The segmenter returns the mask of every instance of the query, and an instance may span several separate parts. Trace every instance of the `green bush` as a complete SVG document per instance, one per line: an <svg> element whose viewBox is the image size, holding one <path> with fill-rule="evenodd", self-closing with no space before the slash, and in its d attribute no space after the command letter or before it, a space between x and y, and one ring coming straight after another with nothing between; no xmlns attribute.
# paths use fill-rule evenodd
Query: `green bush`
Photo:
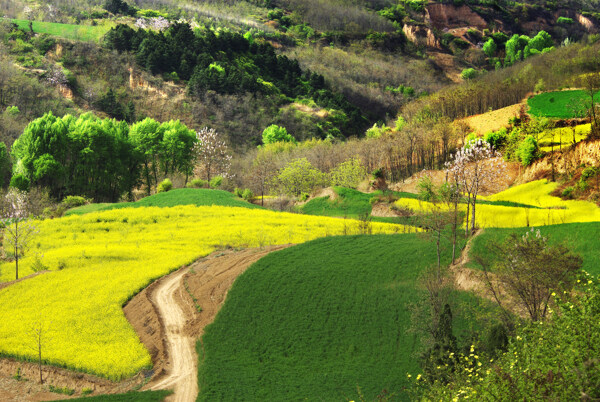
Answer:
<svg viewBox="0 0 600 402"><path fill-rule="evenodd" d="M89 203L89 202L86 198L79 196L68 196L63 199L61 204L67 209L78 207Z"/></svg>
<svg viewBox="0 0 600 402"><path fill-rule="evenodd" d="M223 182L223 177L221 176L216 176L210 180L210 187L214 189L220 188Z"/></svg>
<svg viewBox="0 0 600 402"><path fill-rule="evenodd" d="M538 145L537 141L533 136L529 135L520 143L517 149L516 153L523 166L527 166L531 164L537 157L538 151Z"/></svg>
<svg viewBox="0 0 600 402"><path fill-rule="evenodd" d="M10 181L10 187L13 187L18 189L22 191L27 191L29 190L30 182L28 178L25 175L21 174L17 174L13 176L12 177Z"/></svg>
<svg viewBox="0 0 600 402"><path fill-rule="evenodd" d="M349 159L336 166L331 173L331 184L334 186L338 186L352 188L356 188L367 175L367 170L358 158L352 158L354 159Z"/></svg>
<svg viewBox="0 0 600 402"><path fill-rule="evenodd" d="M478 71L472 68L467 68L469 69L464 69L461 73L461 77L465 80L470 80L476 78L478 74Z"/></svg>
<svg viewBox="0 0 600 402"><path fill-rule="evenodd" d="M508 139L508 133L506 129L502 128L501 130L485 134L484 139L487 142L496 150L499 150L503 148Z"/></svg>
<svg viewBox="0 0 600 402"><path fill-rule="evenodd" d="M299 199L299 200L303 202L308 200L310 196L308 193L304 192L300 194Z"/></svg>
<svg viewBox="0 0 600 402"><path fill-rule="evenodd" d="M207 187L208 183L206 180L203 180L198 178L190 181L187 185L188 188L203 188Z"/></svg>
<svg viewBox="0 0 600 402"><path fill-rule="evenodd" d="M574 188L575 187L570 186L568 187L566 187L562 192L562 197L565 198L569 199L573 198Z"/></svg>
<svg viewBox="0 0 600 402"><path fill-rule="evenodd" d="M167 192L171 190L173 187L172 183L170 179L166 178L158 185L157 189L157 193Z"/></svg>
<svg viewBox="0 0 600 402"><path fill-rule="evenodd" d="M254 199L254 195L252 191L249 189L245 189L244 191L243 189L242 197L243 199L249 202L253 200Z"/></svg>
<svg viewBox="0 0 600 402"><path fill-rule="evenodd" d="M238 197L241 198L242 198L244 190L241 189L236 187L234 190L233 194Z"/></svg>
<svg viewBox="0 0 600 402"><path fill-rule="evenodd" d="M600 168L592 167L587 167L582 171L582 175L581 176L582 180L587 180L592 177L596 175L600 170Z"/></svg>
<svg viewBox="0 0 600 402"><path fill-rule="evenodd" d="M572 18L564 17L560 16L562 17L558 17L557 22L559 24L569 24L569 25L574 23L574 21Z"/></svg>

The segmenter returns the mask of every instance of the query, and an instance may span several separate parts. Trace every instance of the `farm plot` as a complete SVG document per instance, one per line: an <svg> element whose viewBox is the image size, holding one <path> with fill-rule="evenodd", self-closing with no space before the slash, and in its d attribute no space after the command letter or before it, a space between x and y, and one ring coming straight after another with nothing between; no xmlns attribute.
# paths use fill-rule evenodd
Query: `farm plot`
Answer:
<svg viewBox="0 0 600 402"><path fill-rule="evenodd" d="M410 305L420 301L424 291L417 285L419 274L436 260L435 246L414 234L351 236L324 238L269 254L247 269L234 283L222 308L196 348L200 352L199 369L200 401L227 400L261 401L266 400L374 400L385 389L393 400L407 400L408 374L417 375L420 371L418 359L413 355L420 347L419 337L408 332L411 320ZM453 294L454 330L457 335L469 329L478 328L477 320L466 316L467 309L454 309L460 305L488 311L489 304L471 294L457 291ZM444 263L449 263L448 243L444 243Z"/></svg>
<svg viewBox="0 0 600 402"><path fill-rule="evenodd" d="M56 23L39 21L32 21L32 28L35 33L44 33L61 38L82 41L91 41L98 42L115 23L105 22L103 24L94 26L90 25L83 25ZM28 30L29 28L29 20L12 19L11 21L17 24L21 29Z"/></svg>
<svg viewBox="0 0 600 402"><path fill-rule="evenodd" d="M540 149L545 152L549 152L563 149L575 144L576 144L586 138L591 133L591 124L584 124L573 127L565 127L548 130L544 132L540 135L539 144Z"/></svg>
<svg viewBox="0 0 600 402"><path fill-rule="evenodd" d="M45 362L115 379L124 378L151 366L150 356L125 318L121 308L129 299L153 280L219 248L228 247L258 247L270 244L300 243L320 237L345 233L358 233L361 222L330 218L306 216L245 208L180 206L172 208L133 208L113 210L38 222L40 232L20 267L23 276L44 267L51 271L0 290L0 354L33 360L37 355L31 329L42 325L48 338L43 341L43 358ZM373 233L392 233L406 229L396 225L372 223ZM2 281L14 279L14 265L6 263L0 266Z"/></svg>
<svg viewBox="0 0 600 402"><path fill-rule="evenodd" d="M584 90L569 90L565 91L559 91L542 93L531 98L527 102L529 106L529 114L539 117L544 117L564 119L585 117L587 110L587 104L590 103L590 97ZM596 93L593 99L597 102L600 98L600 93Z"/></svg>
<svg viewBox="0 0 600 402"><path fill-rule="evenodd" d="M577 222L600 222L600 210L595 204L584 201L565 201L549 194L557 187L559 183L551 183L544 180L540 180L517 186L489 197L480 197L482 202L476 205L476 225L483 228L503 228L552 225ZM398 206L420 212L428 212L434 208L432 204L414 199L403 199L396 202ZM466 212L466 205L461 203L460 209ZM520 204L529 206L514 206ZM448 209L444 205L443 209Z"/></svg>

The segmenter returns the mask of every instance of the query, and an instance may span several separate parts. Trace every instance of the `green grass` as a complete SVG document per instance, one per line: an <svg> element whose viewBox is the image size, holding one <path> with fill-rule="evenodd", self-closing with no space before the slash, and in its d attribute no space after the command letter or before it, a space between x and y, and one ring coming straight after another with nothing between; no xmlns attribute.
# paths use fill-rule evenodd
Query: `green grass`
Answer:
<svg viewBox="0 0 600 402"><path fill-rule="evenodd" d="M109 22L101 25L91 26L93 25L81 25L57 23L37 21L33 21L32 25L34 33L44 33L61 38L82 41L91 41L98 42L114 24ZM11 21L17 24L22 29L29 30L29 21L27 20L12 19Z"/></svg>
<svg viewBox="0 0 600 402"><path fill-rule="evenodd" d="M374 197L383 194L380 190L373 193L365 193L352 189L341 187L335 187L333 188L338 197L332 201L328 196L316 198L308 202L299 209L304 213L310 215L314 215L340 217L357 218L365 214L370 214L372 210L372 206L369 201ZM392 192L396 197L411 198L417 198L416 194L400 192ZM374 220L378 220L376 217Z"/></svg>
<svg viewBox="0 0 600 402"><path fill-rule="evenodd" d="M600 275L600 267L598 263L600 260L600 222L593 222L591 223L575 223L547 226L540 228L541 234L548 237L551 243L558 243L564 241L568 244L570 249L581 256L583 260L583 269L593 275ZM471 250L470 256L473 262L470 265L474 268L481 268L474 260L475 256L488 257L492 261L501 257L489 252L485 244L500 244L506 237L512 233L524 234L530 228L521 228L501 229L496 228L492 229L485 229L484 233L474 239Z"/></svg>
<svg viewBox="0 0 600 402"><path fill-rule="evenodd" d="M79 215L94 212L121 208L140 207L148 207L152 206L161 207L171 207L181 205L209 206L211 205L252 208L262 208L262 207L252 204L241 199L228 192L220 190L202 189L190 189L186 188L172 190L168 192L160 193L144 198L137 202L108 204L90 204L71 209L64 214L67 215Z"/></svg>
<svg viewBox="0 0 600 402"><path fill-rule="evenodd" d="M197 346L200 357L199 371L200 401L227 400L358 400L357 385L368 400L373 400L384 389L395 395L393 400L406 400L407 373L417 374L420 370L418 359L413 353L419 346L418 336L406 333L410 323L409 304L418 302L423 294L417 284L419 274L436 260L435 246L417 235L402 235L329 237L269 254L252 266L236 280L228 294L227 301ZM452 303L467 304L483 312L489 305L469 293L455 292ZM477 325L475 320L462 318L455 312L455 333L459 334Z"/></svg>
<svg viewBox="0 0 600 402"><path fill-rule="evenodd" d="M81 401L104 402L160 402L173 392L166 390L161 390L159 391L130 392L123 394L100 395L63 400L64 401Z"/></svg>
<svg viewBox="0 0 600 402"><path fill-rule="evenodd" d="M568 91L560 91L543 93L530 98L527 102L529 106L529 114L539 117L544 117L565 119L579 117L585 117L586 111L585 104L589 102L589 96L582 90L570 90ZM600 92L594 96L596 101L600 100Z"/></svg>

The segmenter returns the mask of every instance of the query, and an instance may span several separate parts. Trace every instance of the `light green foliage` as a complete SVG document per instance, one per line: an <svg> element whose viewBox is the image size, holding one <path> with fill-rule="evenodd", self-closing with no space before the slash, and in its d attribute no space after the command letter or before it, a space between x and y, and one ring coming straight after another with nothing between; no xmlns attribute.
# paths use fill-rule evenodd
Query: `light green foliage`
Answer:
<svg viewBox="0 0 600 402"><path fill-rule="evenodd" d="M90 201L85 198L80 196L67 196L62 200L61 204L67 209L78 207L88 204L89 202Z"/></svg>
<svg viewBox="0 0 600 402"><path fill-rule="evenodd" d="M368 173L367 170L362 163L360 159L356 158L352 158L343 162L331 171L331 185L352 188L356 188L362 180L366 178Z"/></svg>
<svg viewBox="0 0 600 402"><path fill-rule="evenodd" d="M465 80L470 80L476 78L478 74L478 71L473 68L466 68L468 69L464 69L461 73L461 77Z"/></svg>
<svg viewBox="0 0 600 402"><path fill-rule="evenodd" d="M253 200L254 199L254 195L252 191L249 189L245 189L242 193L242 197L244 200L249 202Z"/></svg>
<svg viewBox="0 0 600 402"><path fill-rule="evenodd" d="M497 50L497 46L493 38L490 38L489 40L484 43L483 49L484 53L489 57L494 57L495 54Z"/></svg>
<svg viewBox="0 0 600 402"><path fill-rule="evenodd" d="M521 142L517 149L516 153L523 166L527 166L531 164L537 157L538 151L538 144L536 139L531 135L529 135Z"/></svg>
<svg viewBox="0 0 600 402"><path fill-rule="evenodd" d="M545 31L540 31L537 35L530 40L524 50L524 59L531 55L538 54L542 52L546 49L552 48L554 43L550 35Z"/></svg>
<svg viewBox="0 0 600 402"><path fill-rule="evenodd" d="M557 23L560 24L569 25L574 23L574 20L571 18L560 16L559 18L558 16Z"/></svg>
<svg viewBox="0 0 600 402"><path fill-rule="evenodd" d="M288 142L296 144L297 142L295 138L290 134L288 133L286 128L278 126L274 124L269 126L263 131L262 138L263 144L267 145L279 142Z"/></svg>
<svg viewBox="0 0 600 402"><path fill-rule="evenodd" d="M501 150L504 146L508 139L508 133L505 127L500 130L495 132L489 132L484 135L484 140L490 144L497 151Z"/></svg>
<svg viewBox="0 0 600 402"><path fill-rule="evenodd" d="M281 193L294 196L298 196L303 192L310 193L316 189L326 184L326 175L315 167L305 158L301 158L290 163L281 169L275 180L276 183Z"/></svg>
<svg viewBox="0 0 600 402"><path fill-rule="evenodd" d="M380 127L376 122L372 127L367 130L365 134L367 138L380 138L382 135L390 133L392 131L390 127L388 127L384 124L383 123Z"/></svg>
<svg viewBox="0 0 600 402"><path fill-rule="evenodd" d="M208 186L208 182L205 180L201 180L203 179L195 178L197 179L192 179L187 185L188 188L203 188Z"/></svg>
<svg viewBox="0 0 600 402"><path fill-rule="evenodd" d="M16 106L7 106L5 113L10 116L17 116L20 112L19 108Z"/></svg>
<svg viewBox="0 0 600 402"><path fill-rule="evenodd" d="M215 176L210 180L209 184L211 188L215 189L220 188L223 182L223 177L221 176Z"/></svg>
<svg viewBox="0 0 600 402"><path fill-rule="evenodd" d="M170 191L171 190L173 186L171 180L167 178L160 183L159 184L157 188L157 193L161 193Z"/></svg>
<svg viewBox="0 0 600 402"><path fill-rule="evenodd" d="M395 399L406 400L407 372L415 374L420 371L418 361L413 354L419 346L419 339L406 334L410 324L409 305L423 297L423 290L416 284L419 273L437 259L435 248L419 236L399 234L391 236L358 236L330 237L270 254L256 263L238 278L229 292L227 301L198 344L201 355L199 362L200 401L227 400L342 400L356 393L357 385L364 395L364 400L373 400L385 388ZM480 302L471 294L456 292L452 296L453 302L474 306ZM471 322L456 315L453 322L455 334L462 334ZM444 263L449 263L449 257L444 255Z"/></svg>

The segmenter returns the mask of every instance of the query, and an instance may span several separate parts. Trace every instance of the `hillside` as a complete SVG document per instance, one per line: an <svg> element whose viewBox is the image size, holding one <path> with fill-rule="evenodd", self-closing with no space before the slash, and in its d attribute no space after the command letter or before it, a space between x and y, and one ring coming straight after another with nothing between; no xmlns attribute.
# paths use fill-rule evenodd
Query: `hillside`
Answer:
<svg viewBox="0 0 600 402"><path fill-rule="evenodd" d="M600 203L600 4L597 0L495 0L92 0L0 0L0 361L0 400L34 401L78 397L102 400L401 400L522 399L591 400L598 397L597 324Z"/></svg>

